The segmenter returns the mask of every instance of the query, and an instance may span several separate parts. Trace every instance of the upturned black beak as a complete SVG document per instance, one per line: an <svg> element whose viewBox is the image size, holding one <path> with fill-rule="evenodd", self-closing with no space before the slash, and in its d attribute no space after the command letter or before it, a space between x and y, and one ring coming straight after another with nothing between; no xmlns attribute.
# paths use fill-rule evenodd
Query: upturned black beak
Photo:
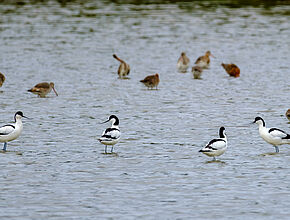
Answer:
<svg viewBox="0 0 290 220"><path fill-rule="evenodd" d="M29 118L23 115L22 117L26 118L27 119L32 119L30 118Z"/></svg>
<svg viewBox="0 0 290 220"><path fill-rule="evenodd" d="M106 121L99 123L102 124L106 123L111 120L106 120Z"/></svg>

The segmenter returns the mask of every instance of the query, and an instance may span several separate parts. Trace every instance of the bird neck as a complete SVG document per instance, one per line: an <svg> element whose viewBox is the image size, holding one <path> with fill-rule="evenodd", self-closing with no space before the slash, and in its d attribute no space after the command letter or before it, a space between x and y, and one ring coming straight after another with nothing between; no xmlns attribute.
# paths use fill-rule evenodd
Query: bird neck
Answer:
<svg viewBox="0 0 290 220"><path fill-rule="evenodd" d="M22 126L22 120L18 118L17 120L16 118L15 125L18 126Z"/></svg>
<svg viewBox="0 0 290 220"><path fill-rule="evenodd" d="M227 137L224 133L223 137L220 137L220 138L225 140L226 141L227 141Z"/></svg>
<svg viewBox="0 0 290 220"><path fill-rule="evenodd" d="M259 123L259 131L262 131L266 128L263 123Z"/></svg>
<svg viewBox="0 0 290 220"><path fill-rule="evenodd" d="M114 128L119 129L118 125L116 125L112 124L111 128Z"/></svg>

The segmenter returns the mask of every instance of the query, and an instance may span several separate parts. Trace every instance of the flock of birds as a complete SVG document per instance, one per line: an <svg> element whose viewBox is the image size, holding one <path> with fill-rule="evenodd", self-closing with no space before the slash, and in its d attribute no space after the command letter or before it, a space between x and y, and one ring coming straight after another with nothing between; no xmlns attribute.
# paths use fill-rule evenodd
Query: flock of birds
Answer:
<svg viewBox="0 0 290 220"><path fill-rule="evenodd" d="M265 121L260 117L256 117L253 123L259 124L259 134L266 142L274 146L277 154L279 151L279 145L286 144L290 144L290 135L283 131L277 128L266 128ZM21 111L15 112L14 119L15 123L5 125L0 128L0 142L4 143L3 149L4 153L7 149L7 143L18 138L23 130L22 118L27 118ZM119 142L121 135L119 127L119 120L117 116L111 115L104 123L111 122L111 127L105 129L101 136L98 140L105 145L105 152L107 155L107 146L111 145L111 153L113 153L113 146ZM208 142L208 144L199 151L208 156L216 160L216 157L221 155L227 150L227 138L224 127L220 127L219 132L219 137ZM193 75L194 79L200 79L202 74L203 70L208 68L210 64L210 56L214 57L209 50L202 56L198 57L191 71ZM43 82L26 91L28 91L35 94L42 98L44 97L53 90L58 97L58 94L55 89L53 82ZM116 55L113 53L113 57L120 62L118 70L119 79L127 79L130 72L130 66ZM157 74L150 75L141 80L140 81L149 89L157 88L160 81L158 72ZM183 51L177 62L177 69L181 72L186 72L190 64L190 60ZM240 70L236 64L226 64L222 63L221 65L230 76L235 77L240 77ZM5 76L0 72L0 88L5 80ZM290 110L289 108L285 116L290 120Z"/></svg>

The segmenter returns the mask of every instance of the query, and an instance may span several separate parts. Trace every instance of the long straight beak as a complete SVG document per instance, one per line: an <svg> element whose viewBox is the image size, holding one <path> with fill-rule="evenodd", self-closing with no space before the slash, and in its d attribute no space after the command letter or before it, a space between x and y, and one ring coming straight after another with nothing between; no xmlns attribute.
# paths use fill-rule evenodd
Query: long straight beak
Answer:
<svg viewBox="0 0 290 220"><path fill-rule="evenodd" d="M211 57L216 58L216 57L211 54L210 55Z"/></svg>
<svg viewBox="0 0 290 220"><path fill-rule="evenodd" d="M58 94L54 88L55 87L52 88L56 95L57 97L58 95Z"/></svg>

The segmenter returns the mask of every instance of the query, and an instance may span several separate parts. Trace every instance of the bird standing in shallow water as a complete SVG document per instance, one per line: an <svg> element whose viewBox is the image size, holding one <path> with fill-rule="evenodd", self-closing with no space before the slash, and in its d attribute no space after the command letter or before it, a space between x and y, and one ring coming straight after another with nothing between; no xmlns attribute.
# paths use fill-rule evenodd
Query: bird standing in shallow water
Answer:
<svg viewBox="0 0 290 220"><path fill-rule="evenodd" d="M36 85L32 88L28 90L27 91L31 92L38 95L38 96L43 98L44 97L53 90L55 93L57 97L58 95L54 87L54 83L53 82L47 83L49 82L43 82L41 83L40 83Z"/></svg>
<svg viewBox="0 0 290 220"><path fill-rule="evenodd" d="M128 64L117 56L118 55L113 54L113 57L120 62L119 69L118 67L118 72L119 78L123 79L127 77L127 74L128 76L130 72L130 68L129 64Z"/></svg>
<svg viewBox="0 0 290 220"><path fill-rule="evenodd" d="M206 146L199 151L200 152L201 152L208 156L213 157L214 162L217 159L214 157L222 155L226 150L227 148L227 138L225 132L225 128L220 126L219 133L220 138L211 140Z"/></svg>
<svg viewBox="0 0 290 220"><path fill-rule="evenodd" d="M14 117L15 123L11 124L3 125L5 126L0 127L0 142L4 143L3 151L6 151L7 146L7 142L17 139L20 135L23 129L23 126L21 118L23 117L26 118L21 111L19 111L15 113Z"/></svg>
<svg viewBox="0 0 290 220"><path fill-rule="evenodd" d="M265 125L265 121L260 117L256 117L253 123L255 123L259 125L259 133L262 138L267 142L275 147L276 153L280 152L279 151L278 145L286 144L290 144L290 135L283 131L277 128L266 128Z"/></svg>
<svg viewBox="0 0 290 220"><path fill-rule="evenodd" d="M116 115L111 115L108 119L107 121L103 122L104 123L111 121L112 121L112 123L111 127L106 129L103 133L101 137L98 139L101 143L105 145L105 153L107 153L107 145L112 145L111 150L111 154L113 151L113 146L119 141L121 134L119 127L119 120Z"/></svg>
<svg viewBox="0 0 290 220"><path fill-rule="evenodd" d="M142 82L149 90L149 88L153 89L155 86L157 91L157 87L159 83L160 82L158 73L154 74L156 75L150 75L146 77L142 80L139 81Z"/></svg>
<svg viewBox="0 0 290 220"><path fill-rule="evenodd" d="M0 72L0 86L1 88L5 80L5 76Z"/></svg>
<svg viewBox="0 0 290 220"><path fill-rule="evenodd" d="M222 63L221 65L226 71L230 76L235 77L239 77L240 75L240 70L237 65L233 64L226 64Z"/></svg>
<svg viewBox="0 0 290 220"><path fill-rule="evenodd" d="M290 121L290 109L288 109L286 113L287 114L285 114L289 121Z"/></svg>
<svg viewBox="0 0 290 220"><path fill-rule="evenodd" d="M209 56L215 57L210 53L212 52L208 51L207 51L204 56L202 56L198 57L198 58L195 63L198 66L202 68L208 68L210 64L210 60Z"/></svg>
<svg viewBox="0 0 290 220"><path fill-rule="evenodd" d="M186 72L189 66L190 61L188 57L186 56L185 52L182 52L180 58L178 59L177 66L178 70L183 73Z"/></svg>
<svg viewBox="0 0 290 220"><path fill-rule="evenodd" d="M192 71L194 79L200 79L202 74L202 70L203 72L202 68L201 68L198 66L193 66L192 69Z"/></svg>

